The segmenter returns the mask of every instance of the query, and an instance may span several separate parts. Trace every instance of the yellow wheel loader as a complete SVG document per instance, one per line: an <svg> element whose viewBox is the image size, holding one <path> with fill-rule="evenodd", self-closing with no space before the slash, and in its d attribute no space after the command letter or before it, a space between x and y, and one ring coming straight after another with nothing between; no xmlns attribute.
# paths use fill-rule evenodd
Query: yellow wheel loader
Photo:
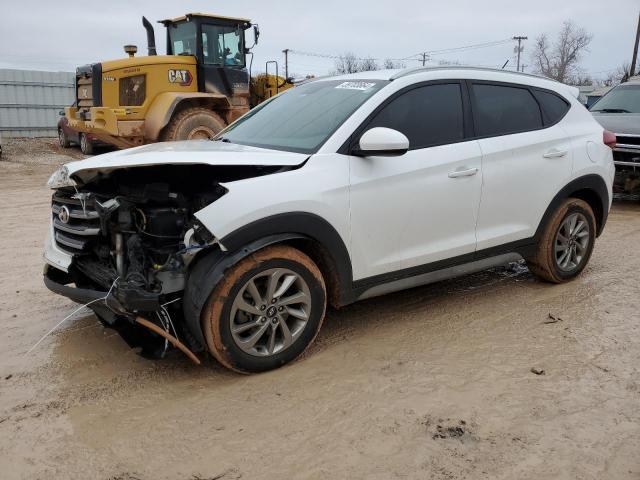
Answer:
<svg viewBox="0 0 640 480"><path fill-rule="evenodd" d="M102 141L124 148L160 141L212 138L222 129L248 111L252 102L257 103L290 86L286 79L270 76L271 81L261 82L261 91L251 97L250 74L247 68L247 56L259 40L259 28L247 19L197 13L191 13L180 17L161 21L167 32L167 55L157 55L154 30L149 21L143 17L143 24L147 32L148 55L136 57L137 47L130 45L124 46L129 58L90 64L76 69L76 106L65 108L65 115L71 127L82 132L90 133ZM254 38L252 47L246 47L245 32L253 27Z"/></svg>

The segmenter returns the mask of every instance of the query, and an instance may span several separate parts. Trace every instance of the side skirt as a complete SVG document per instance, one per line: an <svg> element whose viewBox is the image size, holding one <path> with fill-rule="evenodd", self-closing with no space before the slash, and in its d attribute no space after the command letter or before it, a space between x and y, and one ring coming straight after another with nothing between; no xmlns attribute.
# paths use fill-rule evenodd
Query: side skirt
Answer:
<svg viewBox="0 0 640 480"><path fill-rule="evenodd" d="M474 261L464 264L450 267L382 284L366 289L356 298L359 300L378 296L406 289L429 284L481 271L489 268L506 265L511 262L516 262L522 259L521 255L517 253L509 253Z"/></svg>
<svg viewBox="0 0 640 480"><path fill-rule="evenodd" d="M537 243L535 237L530 238L460 256L410 268L374 276L354 281L349 295L350 301L345 303L351 303L358 300L431 283L481 271L485 269L503 265L514 261L518 261L531 255L535 252Z"/></svg>

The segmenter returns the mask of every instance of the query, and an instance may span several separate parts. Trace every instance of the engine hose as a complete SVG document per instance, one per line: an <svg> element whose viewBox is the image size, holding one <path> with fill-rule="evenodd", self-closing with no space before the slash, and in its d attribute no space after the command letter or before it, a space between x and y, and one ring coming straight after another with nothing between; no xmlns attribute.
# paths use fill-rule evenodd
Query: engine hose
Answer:
<svg viewBox="0 0 640 480"><path fill-rule="evenodd" d="M196 355L181 342L176 338L165 331L152 322L142 317L138 316L135 320L136 322L168 340L173 345L180 350L191 360L197 365L201 365L201 362Z"/></svg>

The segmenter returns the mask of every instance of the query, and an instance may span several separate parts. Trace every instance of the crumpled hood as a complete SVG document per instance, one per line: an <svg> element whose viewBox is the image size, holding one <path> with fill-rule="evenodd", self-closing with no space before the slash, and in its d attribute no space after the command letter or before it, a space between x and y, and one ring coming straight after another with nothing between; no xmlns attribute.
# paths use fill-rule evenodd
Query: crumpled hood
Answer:
<svg viewBox="0 0 640 480"><path fill-rule="evenodd" d="M235 165L252 166L296 166L302 164L310 155L304 154L280 151L207 140L192 140L186 141L157 143L129 149L113 152L66 164L67 169L70 177L80 178L85 181L94 174L98 172L103 173L121 168L159 165L198 164L217 166L231 166Z"/></svg>
<svg viewBox="0 0 640 480"><path fill-rule="evenodd" d="M607 130L613 133L618 134L640 135L640 114L632 113L606 113L592 112L595 119Z"/></svg>

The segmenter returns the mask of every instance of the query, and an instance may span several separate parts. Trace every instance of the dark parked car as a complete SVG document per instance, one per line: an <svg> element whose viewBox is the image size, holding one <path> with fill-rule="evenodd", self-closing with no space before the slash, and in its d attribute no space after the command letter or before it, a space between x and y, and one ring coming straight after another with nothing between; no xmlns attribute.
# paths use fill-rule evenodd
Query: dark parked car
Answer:
<svg viewBox="0 0 640 480"><path fill-rule="evenodd" d="M618 197L636 200L640 200L640 77L636 76L631 78L628 82L619 85L611 90L593 105L589 108L595 119L607 130L616 134L616 139L613 148L614 161L616 168L614 187L614 192Z"/></svg>
<svg viewBox="0 0 640 480"><path fill-rule="evenodd" d="M62 148L69 148L72 143L79 145L83 154L88 155L92 155L95 147L100 147L108 145L89 134L86 134L78 131L69 126L68 121L64 115L64 111L60 112L61 117L58 123L58 135L59 143Z"/></svg>

